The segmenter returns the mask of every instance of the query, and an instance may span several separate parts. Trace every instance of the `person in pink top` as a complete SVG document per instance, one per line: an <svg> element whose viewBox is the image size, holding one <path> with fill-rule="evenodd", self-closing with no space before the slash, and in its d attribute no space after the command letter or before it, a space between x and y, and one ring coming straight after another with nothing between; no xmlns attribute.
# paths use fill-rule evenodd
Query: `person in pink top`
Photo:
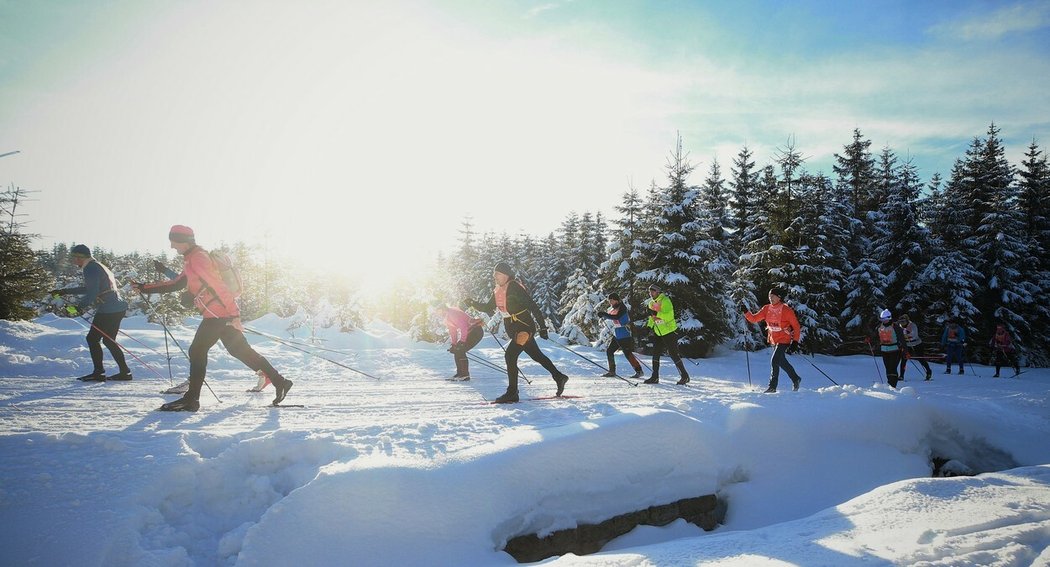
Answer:
<svg viewBox="0 0 1050 567"><path fill-rule="evenodd" d="M480 342L483 337L482 319L471 317L459 308L449 306L444 308L444 321L449 333L451 345L448 351L453 354L456 366L456 373L450 380L466 381L470 379L469 372L469 360L466 353Z"/></svg>
<svg viewBox="0 0 1050 567"><path fill-rule="evenodd" d="M239 309L234 296L223 280L218 268L207 251L196 244L193 229L182 225L173 225L168 233L171 247L184 256L184 269L175 279L153 283L132 282L132 287L142 294L165 293L186 289L203 319L189 348L190 370L188 391L180 399L161 405L161 411L198 411L201 388L204 382L210 347L220 340L230 353L256 372L262 371L274 385L277 393L272 405L278 405L285 397L293 383L279 374L268 361L251 347L244 336Z"/></svg>

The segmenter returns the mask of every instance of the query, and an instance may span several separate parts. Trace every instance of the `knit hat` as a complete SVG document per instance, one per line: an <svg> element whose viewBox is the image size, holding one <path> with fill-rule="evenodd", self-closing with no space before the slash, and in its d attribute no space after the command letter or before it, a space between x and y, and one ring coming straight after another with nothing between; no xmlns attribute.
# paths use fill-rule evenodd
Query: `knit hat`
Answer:
<svg viewBox="0 0 1050 567"><path fill-rule="evenodd" d="M89 258L91 257L91 253L89 248L85 245L79 244L72 247L70 251L70 255L74 257Z"/></svg>
<svg viewBox="0 0 1050 567"><path fill-rule="evenodd" d="M880 319L883 321L888 321L892 319L892 314L890 310L888 309L884 309L880 314Z"/></svg>
<svg viewBox="0 0 1050 567"><path fill-rule="evenodd" d="M502 273L512 278L514 277L514 272L508 262L501 261L496 264L494 268L494 272Z"/></svg>
<svg viewBox="0 0 1050 567"><path fill-rule="evenodd" d="M173 225L169 231L169 240L173 242L182 243L195 243L195 236L193 231L190 227L182 225Z"/></svg>
<svg viewBox="0 0 1050 567"><path fill-rule="evenodd" d="M608 299L612 300L621 301L621 298L619 294L615 292L612 292L608 294Z"/></svg>
<svg viewBox="0 0 1050 567"><path fill-rule="evenodd" d="M782 299L784 298L786 294L785 290L781 287L777 286L773 286L769 291L769 293L778 297Z"/></svg>
<svg viewBox="0 0 1050 567"><path fill-rule="evenodd" d="M661 292L661 288L658 284L654 283L653 283L648 286L648 291L654 291Z"/></svg>

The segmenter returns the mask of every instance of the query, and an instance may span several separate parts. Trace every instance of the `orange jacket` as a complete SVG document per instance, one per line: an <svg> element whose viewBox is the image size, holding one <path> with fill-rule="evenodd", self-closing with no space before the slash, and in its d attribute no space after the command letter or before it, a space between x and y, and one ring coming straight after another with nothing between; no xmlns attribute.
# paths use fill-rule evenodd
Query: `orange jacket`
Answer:
<svg viewBox="0 0 1050 567"><path fill-rule="evenodd" d="M233 295L224 283L214 262L206 251L198 246L193 246L184 255L184 270L176 279L142 285L144 293L165 293L186 288L194 298L194 304L204 318L224 318L239 317L239 308Z"/></svg>
<svg viewBox="0 0 1050 567"><path fill-rule="evenodd" d="M783 303L775 305L771 304L764 305L757 314L744 313L744 317L751 323L756 323L765 319L767 325L768 339L769 343L774 345L781 344L788 344L793 341L800 341L800 326L793 309Z"/></svg>

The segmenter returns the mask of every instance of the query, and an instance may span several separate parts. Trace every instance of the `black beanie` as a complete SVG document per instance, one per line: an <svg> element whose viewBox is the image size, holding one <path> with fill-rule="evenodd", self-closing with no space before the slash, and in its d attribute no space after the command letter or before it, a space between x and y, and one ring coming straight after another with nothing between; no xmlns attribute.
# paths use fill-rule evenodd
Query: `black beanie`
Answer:
<svg viewBox="0 0 1050 567"><path fill-rule="evenodd" d="M82 244L78 244L71 248L70 253L73 256L81 257L86 258L90 258L91 254L90 250L87 246Z"/></svg>
<svg viewBox="0 0 1050 567"><path fill-rule="evenodd" d="M778 286L773 286L769 291L769 293L777 296L782 299L785 297L786 293L784 289Z"/></svg>
<svg viewBox="0 0 1050 567"><path fill-rule="evenodd" d="M506 275L510 277L510 278L514 278L514 272L508 262L501 261L496 264L494 268L494 272L498 272Z"/></svg>
<svg viewBox="0 0 1050 567"><path fill-rule="evenodd" d="M621 301L621 298L619 294L615 292L613 292L608 294L608 299L619 301Z"/></svg>

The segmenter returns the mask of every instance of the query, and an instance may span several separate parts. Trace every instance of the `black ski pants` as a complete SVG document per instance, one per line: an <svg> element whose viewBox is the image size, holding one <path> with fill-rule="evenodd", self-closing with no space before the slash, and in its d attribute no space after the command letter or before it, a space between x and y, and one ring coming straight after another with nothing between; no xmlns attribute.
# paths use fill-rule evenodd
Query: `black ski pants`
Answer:
<svg viewBox="0 0 1050 567"><path fill-rule="evenodd" d="M115 341L116 336L119 331L121 322L125 315L126 310L113 313L96 313L91 323L92 326L86 337L95 375L104 373L102 343L106 346L118 366L120 372L129 374L130 370L121 348Z"/></svg>
<svg viewBox="0 0 1050 567"><path fill-rule="evenodd" d="M660 358L664 352L666 350L672 360L680 373L681 378L688 378L688 374L682 361L678 348L678 334L675 330L665 335L661 336L654 334L654 348L652 356L652 377L659 378L659 372Z"/></svg>
<svg viewBox="0 0 1050 567"><path fill-rule="evenodd" d="M469 360L467 356L467 352L477 345L483 337L484 332L482 326L473 326L468 333L464 341L452 346L451 350L453 354L456 367L456 375L460 377L469 375Z"/></svg>
<svg viewBox="0 0 1050 567"><path fill-rule="evenodd" d="M614 355L617 350L622 350L629 363L636 371L640 371L641 367L639 362L633 353L634 349L634 342L632 337L614 338L606 350L607 357L610 371L615 373L615 360Z"/></svg>
<svg viewBox="0 0 1050 567"><path fill-rule="evenodd" d="M799 383L801 379L796 371L787 359L786 351L790 346L790 344L775 344L771 360L771 376L769 384L769 388L776 390L779 380L779 375L782 368L785 371L794 384Z"/></svg>
<svg viewBox="0 0 1050 567"><path fill-rule="evenodd" d="M886 371L887 384L896 389L899 378L897 372L898 366L902 361L902 354L900 350L895 350L891 351L882 351L881 354Z"/></svg>
<svg viewBox="0 0 1050 567"><path fill-rule="evenodd" d="M199 399L205 377L208 360L208 352L215 343L221 340L228 352L255 372L262 370L275 386L283 382L283 378L266 359L252 348L241 331L227 324L232 318L205 318L198 328L189 349L190 369L190 386L185 398Z"/></svg>
<svg viewBox="0 0 1050 567"><path fill-rule="evenodd" d="M508 391L517 392L518 367L517 362L519 357L522 352L526 353L533 360L538 363L551 374L552 378L561 374L550 359L541 351L533 335L524 331L515 334L506 349L505 358L508 374Z"/></svg>
<svg viewBox="0 0 1050 567"><path fill-rule="evenodd" d="M924 345L920 343L918 344L908 346L909 354L918 357L924 357ZM899 376L903 381L909 359L908 356L902 356L899 365ZM917 358L918 362L925 370L927 375L931 374L932 370L927 362L924 358ZM914 357L909 360L916 360Z"/></svg>

